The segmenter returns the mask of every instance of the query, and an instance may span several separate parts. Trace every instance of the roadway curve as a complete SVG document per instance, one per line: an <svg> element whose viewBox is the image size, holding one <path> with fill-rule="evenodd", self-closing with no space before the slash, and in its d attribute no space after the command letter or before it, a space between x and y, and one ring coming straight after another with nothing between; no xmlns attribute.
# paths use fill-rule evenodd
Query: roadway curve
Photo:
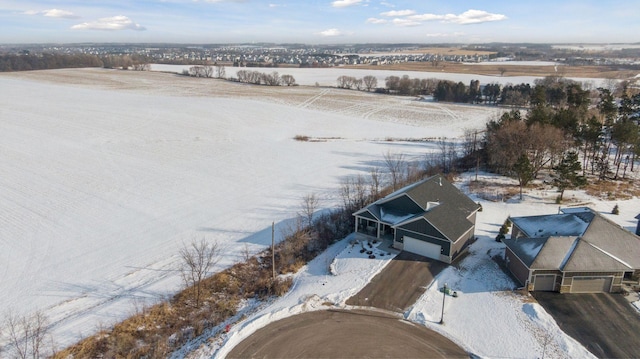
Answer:
<svg viewBox="0 0 640 359"><path fill-rule="evenodd" d="M469 358L469 354L446 337L424 327L404 320L395 315L375 311L359 310L322 310L298 315L274 322L259 330L233 348L227 358L333 358L340 357L363 358Z"/></svg>

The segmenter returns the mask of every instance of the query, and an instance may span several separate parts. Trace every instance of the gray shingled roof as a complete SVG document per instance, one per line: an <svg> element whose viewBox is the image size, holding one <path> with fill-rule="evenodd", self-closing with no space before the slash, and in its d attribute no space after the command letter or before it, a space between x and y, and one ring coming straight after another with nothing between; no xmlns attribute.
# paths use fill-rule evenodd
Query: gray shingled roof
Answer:
<svg viewBox="0 0 640 359"><path fill-rule="evenodd" d="M400 226L421 216L449 238L454 241L474 226L467 218L478 209L478 205L452 184L438 174L400 189L377 201L354 214L358 214L367 211L386 223L396 226ZM386 204L393 201L405 195L422 208L424 212L410 213L401 213L397 211L387 211L397 218L405 216L401 221L391 220L386 221L382 218L385 212L381 210Z"/></svg>
<svg viewBox="0 0 640 359"><path fill-rule="evenodd" d="M536 228L544 224L544 219L547 219L550 227L557 228L566 225L565 232L575 234L564 236L542 236L512 239L505 239L504 243L531 269L548 269L568 271L623 271L633 269L640 269L640 238L591 210L572 210L561 214L542 216L520 217L510 219L521 228ZM552 232L544 228L542 232L534 231L535 234ZM579 222L588 220L583 230ZM577 216L571 220L570 216Z"/></svg>

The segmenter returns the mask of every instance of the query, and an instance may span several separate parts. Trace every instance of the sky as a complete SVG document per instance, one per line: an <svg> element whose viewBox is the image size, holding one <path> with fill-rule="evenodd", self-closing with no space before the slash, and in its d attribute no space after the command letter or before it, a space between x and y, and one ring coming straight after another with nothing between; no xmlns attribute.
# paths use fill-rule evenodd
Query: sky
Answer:
<svg viewBox="0 0 640 359"><path fill-rule="evenodd" d="M251 43L255 42L329 44L374 43L477 43L500 42L575 43L631 43L640 41L640 23L637 16L640 5L640 0L540 0L534 1L422 0L416 1L392 0L124 0L0 0L0 43L142 42L161 43Z"/></svg>

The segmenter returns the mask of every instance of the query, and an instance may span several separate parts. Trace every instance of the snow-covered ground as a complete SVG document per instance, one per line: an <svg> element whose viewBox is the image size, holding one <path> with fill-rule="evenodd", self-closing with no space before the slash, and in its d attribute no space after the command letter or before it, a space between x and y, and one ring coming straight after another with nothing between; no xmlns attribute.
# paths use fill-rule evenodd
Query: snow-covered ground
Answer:
<svg viewBox="0 0 640 359"><path fill-rule="evenodd" d="M353 76L359 78L370 75L375 76L379 86L384 86L385 78L392 76L402 76L406 75L412 78L433 78L443 80L449 80L469 84L471 80L479 80L481 84L498 83L502 85L526 83L533 84L535 80L542 77L528 76L507 76L496 76L439 72L404 71L355 69L349 69L338 67L326 68L249 68L225 67L226 77L237 77L237 71L242 70L270 73L276 70L280 75L285 74L292 75L298 84L308 86L336 86L338 76ZM192 66L180 65L151 64L151 71L180 73L184 70L188 70ZM594 88L603 86L607 79L585 78L574 77L569 79L590 85ZM499 63L495 62L486 64L516 64L505 61Z"/></svg>
<svg viewBox="0 0 640 359"><path fill-rule="evenodd" d="M471 193L472 198L482 203L483 211L478 213L476 234L478 239L469 249L470 254L457 266L450 266L440 273L415 304L403 314L406 319L426 326L446 336L471 353L486 358L595 358L582 345L561 331L552 317L532 299L514 290L518 287L498 266L492 257L504 254L504 245L494 240L499 228L507 217L557 213L558 207L554 202L555 191L533 190L521 201L517 199L495 202L484 200ZM236 345L257 330L276 320L309 311L339 307L344 308L346 299L359 290L388 263L393 256L386 256L369 259L357 250L361 247L351 245L355 237L351 236L335 245L313 261L296 275L292 290L285 296L261 308L231 328L230 332L204 341L204 345L188 354L188 358L223 358ZM568 196L574 204L588 205L627 229L635 226L635 217L640 206L640 199L612 202L602 201L589 197L578 191L569 191ZM447 296L445 300L444 325L439 325L443 296L439 289L445 284L457 292L457 298ZM456 184L462 189L468 192L467 184L473 175L463 174ZM478 179L499 182L509 180L485 174ZM610 211L616 203L621 209L620 215L611 215Z"/></svg>
<svg viewBox="0 0 640 359"><path fill-rule="evenodd" d="M154 73L139 73L89 69L0 74L0 294L0 309L24 314L40 309L51 319L53 339L59 348L125 318L143 304L162 300L180 288L178 251L183 243L202 238L220 241L227 248L220 269L241 259L245 246L254 253L269 245L272 220L282 229L298 214L303 196L316 192L322 199L321 207L328 208L339 202L337 191L345 178L360 174L366 176L373 167L381 166L384 152L402 152L411 160L418 160L437 147L434 143L386 140L461 136L465 128L480 128L497 110L490 108L428 103L410 99L318 88L259 88L222 81L197 79ZM547 337L549 354L582 356L584 350L566 337L556 335L557 327L539 307L503 290L514 287L489 258L501 250L493 238L506 216L551 213L557 210L553 192L533 191L523 203L482 202L485 210L478 216L478 240L460 269L447 268L405 317L440 331L477 355L489 356L538 356ZM341 305L385 265L388 257L371 260L349 250L348 238L319 257L298 275L292 292L263 308L234 329L226 344L230 345L274 319L321 306L325 302ZM440 295L435 288L446 282L460 293L460 297L446 301L445 326L436 325ZM628 228L635 228L638 200L618 202L622 214L611 218ZM598 210L609 212L614 204L584 198ZM217 343L193 355L206 357L216 354ZM324 139L318 142L300 142L292 139L298 134ZM566 192L565 198L580 197L580 192ZM332 263L337 275L327 272ZM321 74L312 82L323 81Z"/></svg>
<svg viewBox="0 0 640 359"><path fill-rule="evenodd" d="M218 240L227 248L220 269L241 259L245 246L254 253L270 244L270 223L276 222L278 237L289 220L297 216L303 197L314 192L322 199L321 208L329 208L339 203L338 190L345 178L360 174L367 177L372 167L381 166L384 152L405 153L408 159L420 160L437 146L432 143L385 140L389 138L407 139L462 135L463 128L481 127L496 109L472 109L467 113L458 112L458 107L362 94L354 98L319 88L281 88L282 95L252 93L253 87L221 81L196 79L156 73L138 73L92 69L79 69L0 74L0 314L9 311L23 314L42 309L53 324L51 333L59 348L127 317L142 305L164 299L180 288L178 249L193 239ZM330 138L320 142L302 142L292 139L297 135Z"/></svg>

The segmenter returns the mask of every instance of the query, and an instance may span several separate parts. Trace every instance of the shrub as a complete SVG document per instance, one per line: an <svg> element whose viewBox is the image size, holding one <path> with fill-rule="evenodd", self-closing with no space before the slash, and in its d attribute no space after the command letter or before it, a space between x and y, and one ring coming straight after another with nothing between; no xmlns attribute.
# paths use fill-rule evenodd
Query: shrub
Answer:
<svg viewBox="0 0 640 359"><path fill-rule="evenodd" d="M619 206L616 204L612 210L612 212L611 213L615 215L619 215Z"/></svg>

